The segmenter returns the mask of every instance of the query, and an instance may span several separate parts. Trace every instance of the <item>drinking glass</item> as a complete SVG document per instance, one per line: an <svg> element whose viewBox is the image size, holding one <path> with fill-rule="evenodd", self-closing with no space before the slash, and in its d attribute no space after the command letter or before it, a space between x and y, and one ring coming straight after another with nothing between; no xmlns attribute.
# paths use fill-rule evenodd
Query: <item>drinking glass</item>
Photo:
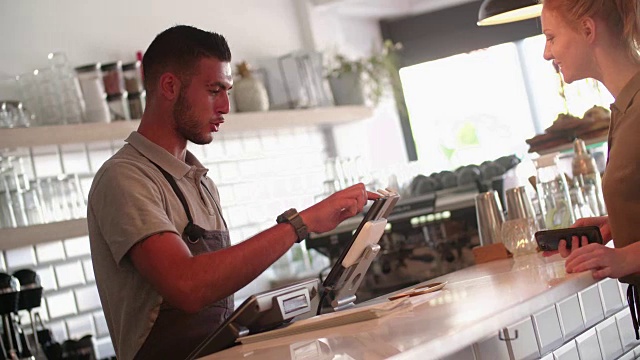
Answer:
<svg viewBox="0 0 640 360"><path fill-rule="evenodd" d="M535 230L535 220L532 218L518 218L505 221L502 225L501 234L502 241L507 249L512 253L514 257L528 254L536 252L537 248L537 245L534 238Z"/></svg>

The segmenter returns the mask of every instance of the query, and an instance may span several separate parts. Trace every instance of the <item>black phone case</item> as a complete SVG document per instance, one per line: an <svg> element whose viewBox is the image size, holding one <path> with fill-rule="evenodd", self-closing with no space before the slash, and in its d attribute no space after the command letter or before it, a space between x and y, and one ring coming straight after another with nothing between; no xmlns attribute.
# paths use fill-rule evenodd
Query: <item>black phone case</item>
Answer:
<svg viewBox="0 0 640 360"><path fill-rule="evenodd" d="M601 235L599 227L595 226L586 226L584 227L570 228L538 231L534 234L539 247L543 251L554 251L558 249L559 240L564 239L567 243L567 248L571 249L572 236L578 236L580 239L583 235L587 237L589 243L603 243L602 235Z"/></svg>

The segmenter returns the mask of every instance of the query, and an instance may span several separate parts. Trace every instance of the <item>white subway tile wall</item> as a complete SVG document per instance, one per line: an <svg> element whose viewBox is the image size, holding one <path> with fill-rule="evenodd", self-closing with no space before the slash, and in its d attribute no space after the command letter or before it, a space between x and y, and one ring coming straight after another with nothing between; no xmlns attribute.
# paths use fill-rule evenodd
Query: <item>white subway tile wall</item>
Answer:
<svg viewBox="0 0 640 360"><path fill-rule="evenodd" d="M15 269L32 267L37 264L34 248L33 246L29 246L25 247L19 248L9 250L5 252L5 256L7 264L8 269Z"/></svg>
<svg viewBox="0 0 640 360"><path fill-rule="evenodd" d="M73 291L64 291L64 292L53 294L46 297L46 302L49 315L51 319L57 319L65 316L74 315L77 313L77 308L74 299Z"/></svg>
<svg viewBox="0 0 640 360"><path fill-rule="evenodd" d="M97 337L102 337L109 336L109 332L107 323L103 312L101 311L93 313L94 321L94 323L96 327L96 333Z"/></svg>
<svg viewBox="0 0 640 360"><path fill-rule="evenodd" d="M90 334L95 337L95 332L94 328L93 317L91 314L87 314L74 317L66 319L67 330L69 338L78 339L86 335Z"/></svg>
<svg viewBox="0 0 640 360"><path fill-rule="evenodd" d="M76 238L69 239L64 241L64 245L66 256L70 258L85 256L90 255L90 245L88 236L84 236Z"/></svg>
<svg viewBox="0 0 640 360"><path fill-rule="evenodd" d="M82 261L75 261L55 266L55 271L57 282L60 288L64 288L76 285L81 285L85 283L85 280L82 265Z"/></svg>
<svg viewBox="0 0 640 360"><path fill-rule="evenodd" d="M314 129L283 129L251 134L235 135L216 134L214 141L206 146L189 145L189 150L195 154L209 170L208 174L218 186L224 215L230 230L232 243L236 244L275 224L276 215L291 207L304 208L313 204L318 196L322 194L325 177L324 165L327 157L322 132ZM46 327L51 329L56 340L61 342L69 338L79 338L88 334L93 335L96 355L99 359L115 356L95 284L88 236L82 236L0 252L0 270L11 273L21 268L29 268L38 272L44 291L42 306L34 310L40 313ZM47 146L13 150L11 155L22 158L25 171L30 177L34 174L39 177L60 175L63 171L79 174L84 198L88 195L93 175L108 158L123 145L123 141ZM276 275L270 268L257 279L236 294L236 300L240 301L245 297L268 288L270 279ZM24 312L21 319L27 333L31 333L29 316Z"/></svg>
<svg viewBox="0 0 640 360"><path fill-rule="evenodd" d="M38 263L40 264L52 262L65 260L65 253L62 241L55 241L53 242L35 245L35 249Z"/></svg>
<svg viewBox="0 0 640 360"><path fill-rule="evenodd" d="M77 304L78 312L84 312L99 309L101 308L101 305L96 286L92 285L84 288L74 289Z"/></svg>

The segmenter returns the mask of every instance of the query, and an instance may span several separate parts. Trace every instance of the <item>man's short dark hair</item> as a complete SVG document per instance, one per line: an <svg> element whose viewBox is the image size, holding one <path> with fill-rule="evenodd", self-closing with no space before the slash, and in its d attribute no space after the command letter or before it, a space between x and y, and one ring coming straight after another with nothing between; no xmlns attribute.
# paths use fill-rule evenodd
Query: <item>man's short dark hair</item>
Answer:
<svg viewBox="0 0 640 360"><path fill-rule="evenodd" d="M144 55L142 63L144 75L144 85L148 92L153 90L162 74L168 71L175 73L179 76L189 78L198 61L203 58L212 57L224 62L231 62L231 53L227 42L223 36L217 33L201 30L191 26L183 25L177 25L159 33L149 46Z"/></svg>

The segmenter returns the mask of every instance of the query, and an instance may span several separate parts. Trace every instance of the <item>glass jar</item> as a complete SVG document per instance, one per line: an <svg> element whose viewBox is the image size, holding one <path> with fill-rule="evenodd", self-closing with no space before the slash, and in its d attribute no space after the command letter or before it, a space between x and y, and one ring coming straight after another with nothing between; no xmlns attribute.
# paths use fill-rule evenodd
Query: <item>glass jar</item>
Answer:
<svg viewBox="0 0 640 360"><path fill-rule="evenodd" d="M131 118L129 110L129 106L127 102L127 95L126 91L124 94L120 94L108 95L107 100L108 105L111 118L111 121L131 120Z"/></svg>
<svg viewBox="0 0 640 360"><path fill-rule="evenodd" d="M103 74L103 80L105 88L107 95L111 95L122 94L126 91L125 87L122 64L120 60L115 62L101 65L101 69Z"/></svg>
<svg viewBox="0 0 640 360"><path fill-rule="evenodd" d="M602 181L595 159L587 152L585 142L580 139L574 139L574 156L572 160L572 170L574 179L577 181L577 185L582 191L591 209L594 216L599 216L607 214L604 198L602 191Z"/></svg>
<svg viewBox="0 0 640 360"><path fill-rule="evenodd" d="M18 101L0 101L0 127L8 128L23 127L30 127L34 116L23 106L22 102Z"/></svg>
<svg viewBox="0 0 640 360"><path fill-rule="evenodd" d="M535 161L537 170L537 182L536 184L539 204L543 215L546 229L566 228L575 222L575 218L570 197L568 184L565 175L557 166L558 154L551 154L542 156Z"/></svg>
<svg viewBox="0 0 640 360"><path fill-rule="evenodd" d="M84 122L85 110L85 106L79 82L76 74L73 69L69 64L65 53L61 52L56 52L48 54L49 67L52 71L57 85L56 91L59 104L58 105L61 110L61 114L64 119L64 123L69 124L75 124Z"/></svg>
<svg viewBox="0 0 640 360"><path fill-rule="evenodd" d="M141 119L145 108L146 102L146 93L147 92L143 91L139 93L129 93L128 98L129 105L130 115L132 119Z"/></svg>
<svg viewBox="0 0 640 360"><path fill-rule="evenodd" d="M144 87L142 74L141 67L141 61L137 61L121 65L124 77L125 87L126 91L130 94L136 93L140 93L144 91Z"/></svg>
<svg viewBox="0 0 640 360"><path fill-rule="evenodd" d="M84 99L86 112L86 121L94 123L97 122L109 122L111 118L109 112L109 108L106 99L107 96L105 92L100 62L93 64L77 67L75 68L78 78Z"/></svg>

